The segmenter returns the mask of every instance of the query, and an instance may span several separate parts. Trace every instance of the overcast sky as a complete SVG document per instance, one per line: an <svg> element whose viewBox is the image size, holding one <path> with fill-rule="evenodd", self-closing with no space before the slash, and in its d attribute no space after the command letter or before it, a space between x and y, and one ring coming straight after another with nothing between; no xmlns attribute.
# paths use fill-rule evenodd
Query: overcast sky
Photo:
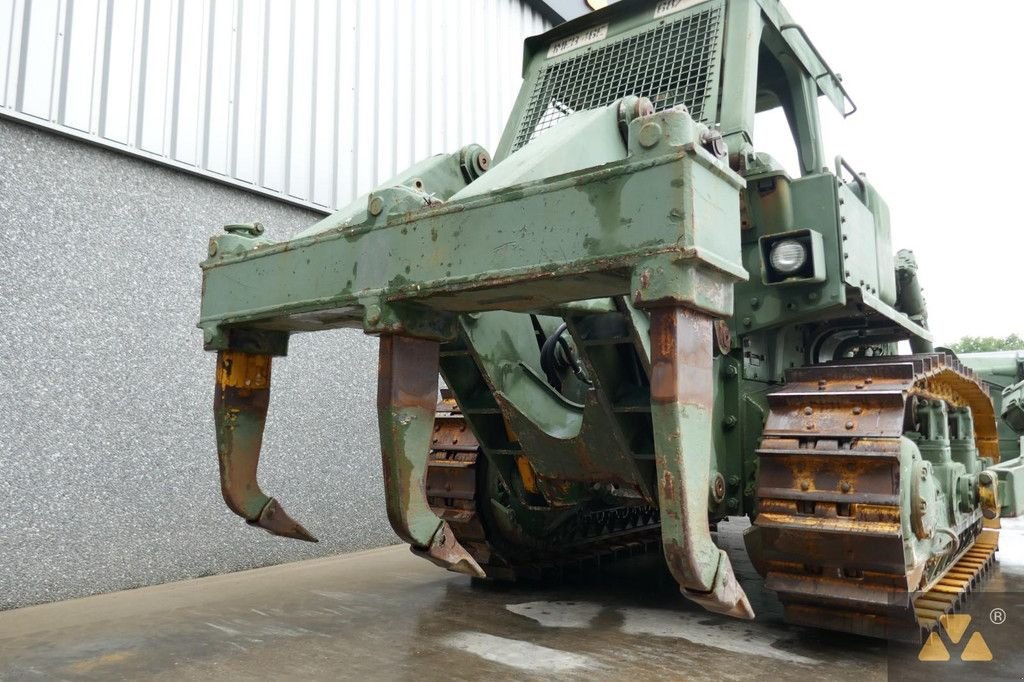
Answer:
<svg viewBox="0 0 1024 682"><path fill-rule="evenodd" d="M844 76L844 82L860 109L844 122L822 98L827 158L840 153L876 186L891 208L894 249L912 248L917 256L930 314L930 325L940 345L966 335L1024 334L1024 315L1016 299L1023 287L1020 247L1024 229L1024 191L1017 162L1024 160L1021 104L1024 100L1024 2L1017 0L987 0L954 3L941 0L783 0L796 21L804 26L831 66ZM778 142L770 139L756 145L768 153Z"/></svg>

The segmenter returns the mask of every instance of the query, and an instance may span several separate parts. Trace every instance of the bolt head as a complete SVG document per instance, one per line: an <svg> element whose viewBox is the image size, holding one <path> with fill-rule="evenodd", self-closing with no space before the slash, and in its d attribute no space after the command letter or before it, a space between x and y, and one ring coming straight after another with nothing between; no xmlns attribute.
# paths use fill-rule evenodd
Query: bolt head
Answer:
<svg viewBox="0 0 1024 682"><path fill-rule="evenodd" d="M637 140L640 145L645 148L651 148L657 145L662 136L662 127L657 123L652 121L643 124L639 130Z"/></svg>
<svg viewBox="0 0 1024 682"><path fill-rule="evenodd" d="M723 499L726 491L725 481L721 474L715 476L713 483L713 491L714 499L719 502Z"/></svg>
<svg viewBox="0 0 1024 682"><path fill-rule="evenodd" d="M382 199L378 196L374 196L370 198L368 206L369 213L374 216L377 216L381 214L383 210L383 203Z"/></svg>
<svg viewBox="0 0 1024 682"><path fill-rule="evenodd" d="M655 107L649 98L645 97L639 97L636 102L635 112L637 117L649 116L655 113Z"/></svg>
<svg viewBox="0 0 1024 682"><path fill-rule="evenodd" d="M702 146L710 153L718 158L722 158L728 154L728 148L721 134L717 131L709 130L702 135Z"/></svg>

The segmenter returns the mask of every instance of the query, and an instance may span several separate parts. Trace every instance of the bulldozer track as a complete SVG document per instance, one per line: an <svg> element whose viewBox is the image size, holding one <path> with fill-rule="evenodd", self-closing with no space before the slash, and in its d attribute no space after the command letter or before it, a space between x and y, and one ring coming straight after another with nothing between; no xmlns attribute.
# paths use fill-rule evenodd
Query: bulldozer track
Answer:
<svg viewBox="0 0 1024 682"><path fill-rule="evenodd" d="M900 440L906 428L908 409L914 397L945 401L952 407L970 406L975 415L975 439L980 455L998 458L993 407L982 384L951 355L929 355L844 362L790 370L785 388L768 396L770 411L759 450L758 515L753 524L761 533L760 549L753 558L768 587L778 594L789 622L896 640L917 641L938 625L941 615L959 610L994 563L999 524L985 521L977 509L958 526L958 551L929 564L926 574L910 575L904 553L900 480ZM490 578L499 580L542 579L662 548L657 511L645 506L586 513L545 547L502 545L508 540L496 537L480 507L484 500L480 479L480 445L454 401L450 397L438 404L426 483L428 501Z"/></svg>
<svg viewBox="0 0 1024 682"><path fill-rule="evenodd" d="M459 542L473 557L491 579L504 580L557 578L566 573L596 567L619 559L661 550L661 534L657 511L650 507L622 507L579 514L565 525L543 546L534 547L518 545L503 552L501 539L495 538L480 507L485 501L481 492L479 469L481 453L480 445L452 397L443 397L435 415L434 431L426 479L426 495L435 514L448 523Z"/></svg>
<svg viewBox="0 0 1024 682"><path fill-rule="evenodd" d="M948 354L923 355L850 361L789 370L785 387L768 396L770 410L760 445L755 527L759 536L753 558L768 587L780 596L787 622L897 640L918 641L935 626L943 614L957 610L994 561L998 534L977 508L961 517L947 555L933 555L923 564L908 565L904 547L903 514L903 504L900 461L901 440L914 399L941 400L954 407L971 407L975 422L975 441L980 455L998 458L994 413L987 392L973 373Z"/></svg>

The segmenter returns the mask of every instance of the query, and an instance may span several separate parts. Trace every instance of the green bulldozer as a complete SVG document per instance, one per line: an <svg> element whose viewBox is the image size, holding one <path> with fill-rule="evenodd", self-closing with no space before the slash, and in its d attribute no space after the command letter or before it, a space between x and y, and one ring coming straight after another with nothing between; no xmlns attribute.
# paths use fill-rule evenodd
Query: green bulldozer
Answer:
<svg viewBox="0 0 1024 682"><path fill-rule="evenodd" d="M351 327L379 337L378 415L388 520L417 555L455 572L506 581L649 549L660 550L684 596L713 612L751 620L754 612L713 532L726 517L749 516L746 547L767 588L777 593L789 622L899 640L917 640L960 603L994 560L999 516L1017 516L1024 504L1020 395L1006 398L952 353L934 349L912 252L892 250L888 207L879 192L843 158L825 160L817 104L824 97L847 116L856 108L843 83L778 0L624 0L526 40L522 87L493 158L477 144L423 160L288 241L273 242L259 223L229 225L209 242L199 323L208 350L217 352L215 416L223 497L234 513L278 536L316 540L257 484L257 467L269 399L272 357L286 355L290 334ZM799 178L758 146L754 114L778 108L786 116L797 151Z"/></svg>

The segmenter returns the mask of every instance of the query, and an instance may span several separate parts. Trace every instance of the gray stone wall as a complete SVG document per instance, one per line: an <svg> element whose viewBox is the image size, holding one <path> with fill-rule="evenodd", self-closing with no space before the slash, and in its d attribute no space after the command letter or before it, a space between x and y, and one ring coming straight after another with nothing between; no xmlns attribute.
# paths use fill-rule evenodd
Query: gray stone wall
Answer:
<svg viewBox="0 0 1024 682"><path fill-rule="evenodd" d="M199 262L205 255L208 237L229 222L261 220L272 239L286 238L321 216L236 189L19 124L0 120L0 525L0 609L158 583L396 543L384 511L375 413L376 340L348 330L293 337L289 358L277 360L261 477L262 486L322 540L316 545L277 538L247 526L224 507L219 494L212 414L214 356L204 352L196 323L200 290Z"/></svg>

